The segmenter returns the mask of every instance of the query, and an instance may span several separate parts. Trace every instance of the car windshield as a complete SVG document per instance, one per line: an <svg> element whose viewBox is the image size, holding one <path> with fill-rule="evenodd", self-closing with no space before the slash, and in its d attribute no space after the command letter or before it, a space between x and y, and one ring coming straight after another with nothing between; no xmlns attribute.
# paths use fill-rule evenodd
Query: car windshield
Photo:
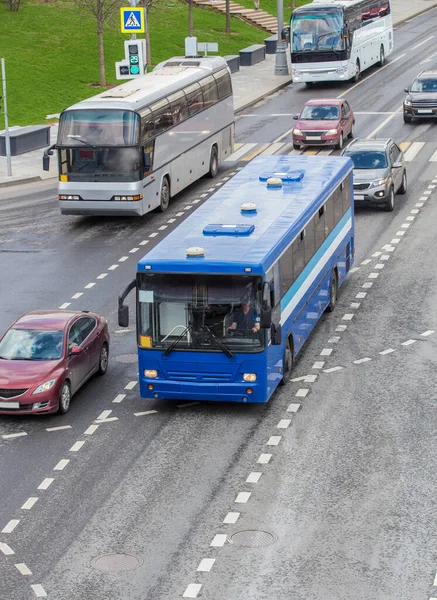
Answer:
<svg viewBox="0 0 437 600"><path fill-rule="evenodd" d="M411 89L412 92L437 92L437 78L432 79L430 78L419 79L413 82Z"/></svg>
<svg viewBox="0 0 437 600"><path fill-rule="evenodd" d="M229 353L248 352L260 352L264 346L264 331L260 329L259 320L261 296L261 279L252 277L194 274L140 274L139 279L139 289L138 293L139 307L140 346L144 348L161 349L167 352L185 350L197 350Z"/></svg>
<svg viewBox="0 0 437 600"><path fill-rule="evenodd" d="M387 167L387 158L384 152L351 150L344 153L344 156L347 156L351 158L356 169L382 169Z"/></svg>
<svg viewBox="0 0 437 600"><path fill-rule="evenodd" d="M5 335L0 343L0 359L13 360L58 360L62 357L64 341L63 330L45 330L27 329L11 328Z"/></svg>
<svg viewBox="0 0 437 600"><path fill-rule="evenodd" d="M339 110L338 106L318 106L308 105L304 107L300 116L300 119L305 120L338 120L339 116Z"/></svg>

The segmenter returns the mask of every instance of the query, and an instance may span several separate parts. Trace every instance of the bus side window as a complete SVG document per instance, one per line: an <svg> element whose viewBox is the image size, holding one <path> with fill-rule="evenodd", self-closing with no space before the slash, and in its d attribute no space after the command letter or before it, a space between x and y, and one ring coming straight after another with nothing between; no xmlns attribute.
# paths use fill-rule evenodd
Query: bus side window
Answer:
<svg viewBox="0 0 437 600"><path fill-rule="evenodd" d="M204 109L204 103L202 90L199 84L195 83L185 88L185 92L187 97L189 114L191 116L192 116Z"/></svg>
<svg viewBox="0 0 437 600"><path fill-rule="evenodd" d="M173 126L173 119L170 104L166 98L158 101L151 106L152 111L154 116L155 127L155 131L156 135L160 134Z"/></svg>
<svg viewBox="0 0 437 600"><path fill-rule="evenodd" d="M187 99L184 91L179 91L169 96L168 99L170 101L173 118L173 124L175 125L189 117L189 113Z"/></svg>
<svg viewBox="0 0 437 600"><path fill-rule="evenodd" d="M232 95L232 89L231 78L229 73L227 69L224 69L213 75L217 83L218 95L219 100L220 100Z"/></svg>
<svg viewBox="0 0 437 600"><path fill-rule="evenodd" d="M140 111L141 125L141 141L142 143L155 136L155 126L154 117L152 111L147 107L146 107Z"/></svg>
<svg viewBox="0 0 437 600"><path fill-rule="evenodd" d="M155 140L153 140L146 145L145 145L143 149L143 153L144 177L148 176L153 170L153 162L154 150Z"/></svg>
<svg viewBox="0 0 437 600"><path fill-rule="evenodd" d="M200 84L201 83L204 99L205 108L209 107L215 104L218 100L218 92L216 82L212 75L201 80Z"/></svg>

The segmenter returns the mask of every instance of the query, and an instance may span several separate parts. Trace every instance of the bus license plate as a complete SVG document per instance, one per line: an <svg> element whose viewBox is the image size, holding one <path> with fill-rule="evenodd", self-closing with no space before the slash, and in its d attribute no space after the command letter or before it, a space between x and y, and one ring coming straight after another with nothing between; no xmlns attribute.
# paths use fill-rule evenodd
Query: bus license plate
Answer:
<svg viewBox="0 0 437 600"><path fill-rule="evenodd" d="M354 200L363 201L365 197L364 195L354 195Z"/></svg>
<svg viewBox="0 0 437 600"><path fill-rule="evenodd" d="M430 109L419 109L418 108L417 113L424 114L432 114L432 110Z"/></svg>
<svg viewBox="0 0 437 600"><path fill-rule="evenodd" d="M0 402L0 409L18 409L20 408L20 404L17 402Z"/></svg>
<svg viewBox="0 0 437 600"><path fill-rule="evenodd" d="M307 136L306 139L308 140L312 140L316 141L314 140L320 141L322 139L321 136Z"/></svg>

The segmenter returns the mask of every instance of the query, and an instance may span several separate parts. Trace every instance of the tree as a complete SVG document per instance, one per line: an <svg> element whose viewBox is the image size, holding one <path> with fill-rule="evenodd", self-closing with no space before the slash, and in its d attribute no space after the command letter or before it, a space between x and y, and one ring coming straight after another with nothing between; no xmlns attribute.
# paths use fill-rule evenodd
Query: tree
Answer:
<svg viewBox="0 0 437 600"><path fill-rule="evenodd" d="M146 42L146 46L147 64L150 68L152 66L151 53L150 35L149 20L149 14L150 10L151 10L163 0L140 0L137 6L143 6L145 10L145 31L144 35Z"/></svg>
<svg viewBox="0 0 437 600"><path fill-rule="evenodd" d="M100 85L102 87L106 87L106 81L104 56L103 30L106 23L114 17L122 4L122 0L72 0L82 14L95 18L97 26L99 57Z"/></svg>
<svg viewBox="0 0 437 600"><path fill-rule="evenodd" d="M14 12L18 12L20 5L20 0L5 0L5 3L9 11Z"/></svg>
<svg viewBox="0 0 437 600"><path fill-rule="evenodd" d="M226 0L226 28L225 32L228 34L232 33L231 32L230 25L230 0Z"/></svg>

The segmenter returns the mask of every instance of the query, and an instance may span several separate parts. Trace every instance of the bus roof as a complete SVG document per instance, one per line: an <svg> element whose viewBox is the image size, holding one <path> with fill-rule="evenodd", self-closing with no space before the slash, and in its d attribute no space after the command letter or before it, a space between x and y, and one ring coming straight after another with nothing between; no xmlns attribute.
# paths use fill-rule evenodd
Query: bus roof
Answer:
<svg viewBox="0 0 437 600"><path fill-rule="evenodd" d="M153 71L90 98L84 100L73 105L65 110L78 110L107 108L108 109L137 110L159 99L224 68L227 68L227 64L223 57L200 57L194 58L174 57L158 64Z"/></svg>
<svg viewBox="0 0 437 600"><path fill-rule="evenodd" d="M301 13L310 13L313 9L318 11L322 10L326 8L345 8L353 6L359 4L363 2L363 0L314 0L307 4L300 6L293 10L293 15Z"/></svg>
<svg viewBox="0 0 437 600"><path fill-rule="evenodd" d="M286 155L259 157L246 166L154 248L139 261L138 270L156 272L248 273L261 274L265 273L340 183L352 170L352 160L344 157ZM200 247L204 252L204 257L187 256L187 248ZM266 180L271 177L282 178L282 187L269 187ZM246 203L257 203L256 212L242 212L241 206Z"/></svg>

